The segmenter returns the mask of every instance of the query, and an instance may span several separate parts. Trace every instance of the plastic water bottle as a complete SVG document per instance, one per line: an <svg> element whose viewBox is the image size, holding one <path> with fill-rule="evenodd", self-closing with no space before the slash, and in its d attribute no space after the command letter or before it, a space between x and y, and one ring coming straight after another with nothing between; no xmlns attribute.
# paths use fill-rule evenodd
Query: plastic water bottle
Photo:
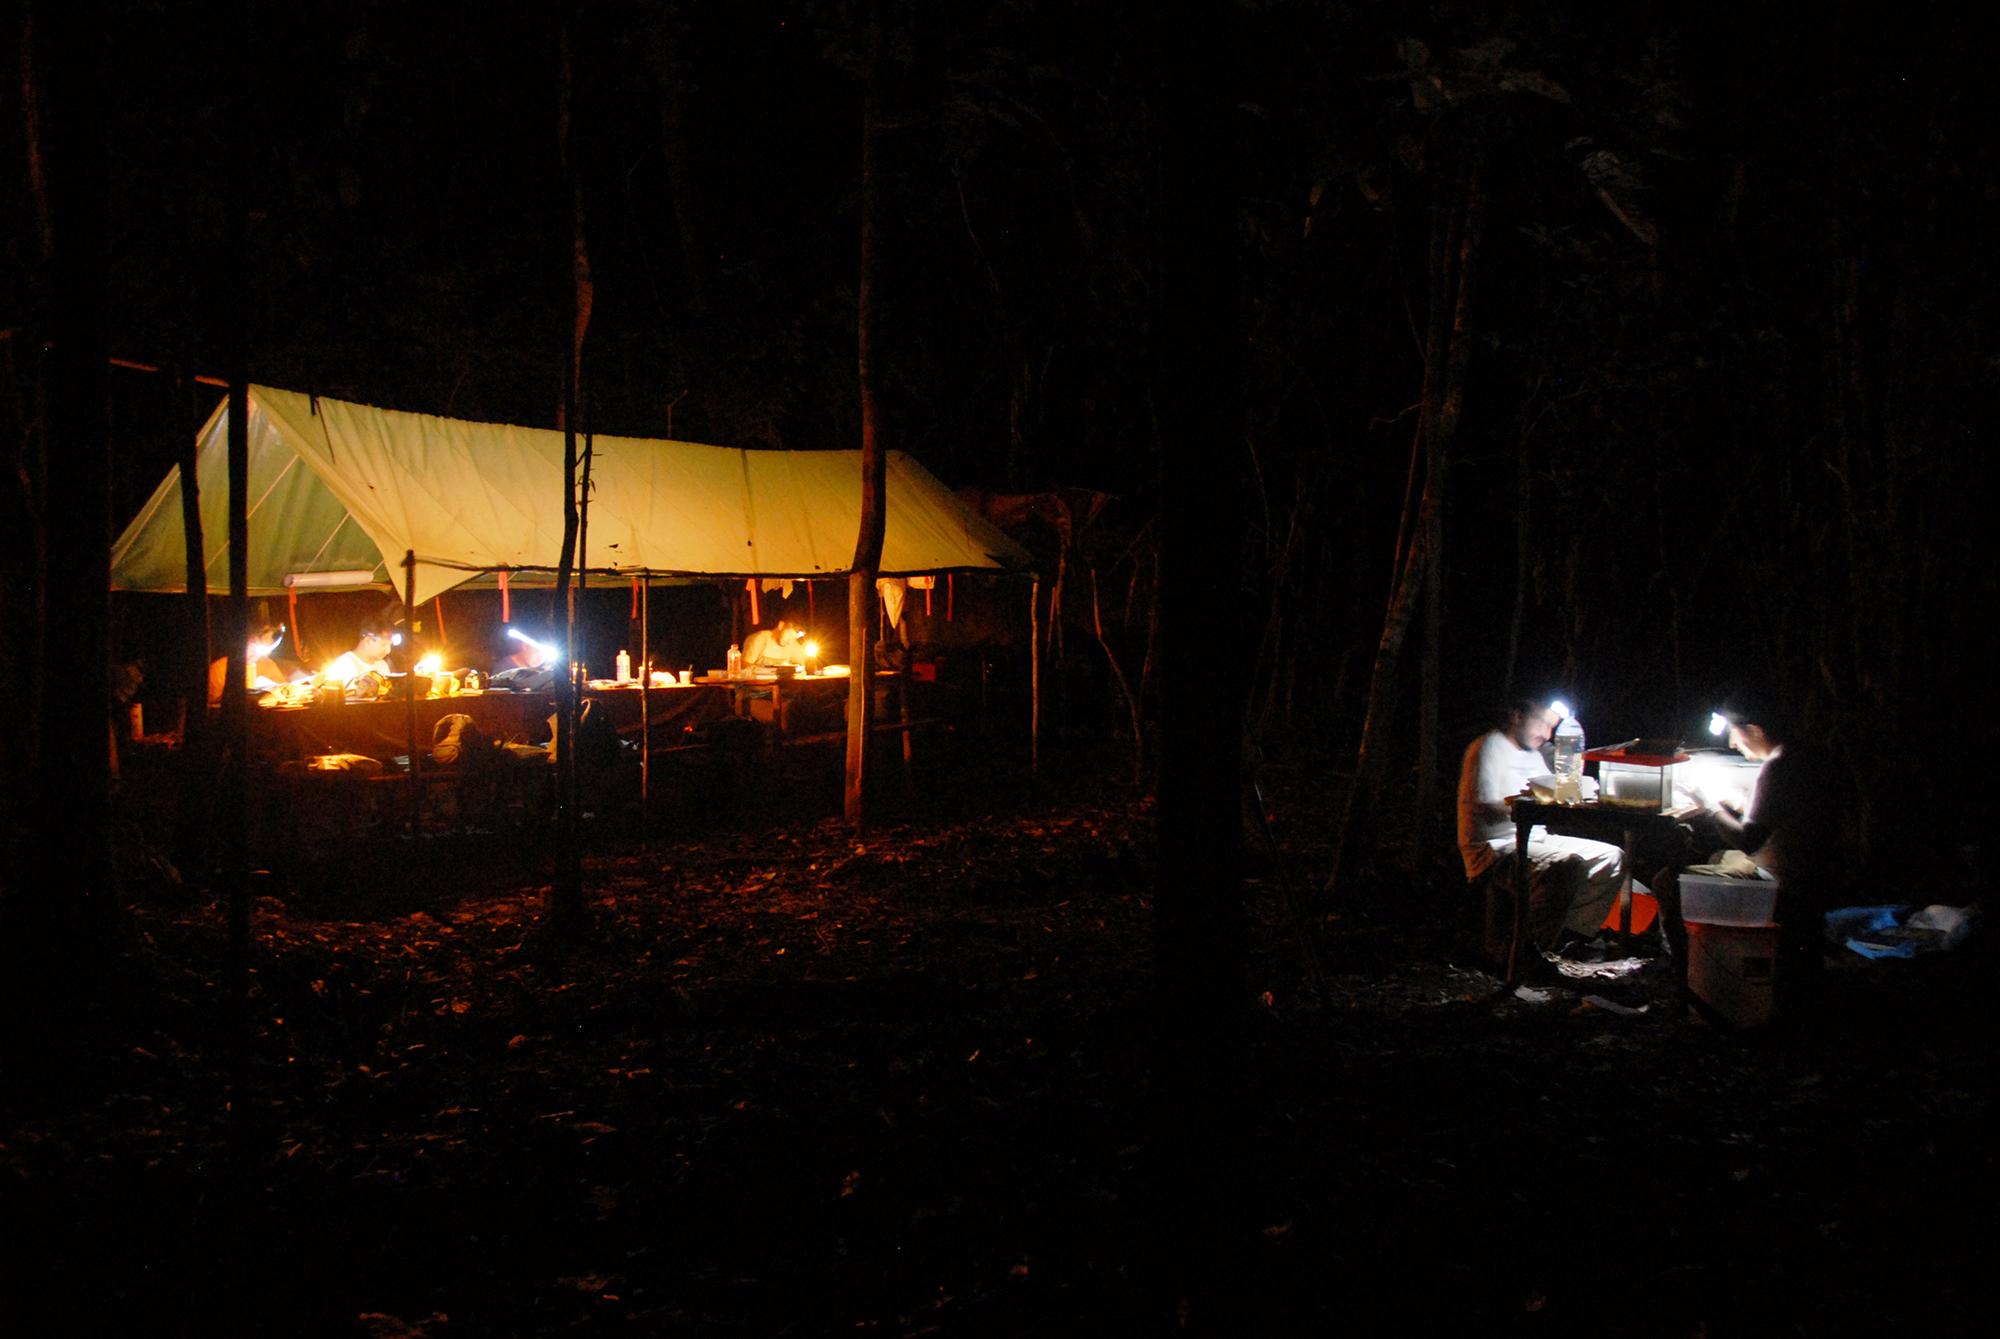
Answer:
<svg viewBox="0 0 2000 1339"><path fill-rule="evenodd" d="M630 656L626 650L622 649L616 655L616 681L621 684L632 681Z"/></svg>
<svg viewBox="0 0 2000 1339"><path fill-rule="evenodd" d="M742 667L742 657L740 647L736 644L732 644L728 649L726 664L726 673L733 678L737 676Z"/></svg>
<svg viewBox="0 0 2000 1339"><path fill-rule="evenodd" d="M1565 715L1554 732L1553 769L1556 780L1556 798L1559 803L1580 803L1582 798L1581 780L1583 772L1584 735L1580 721L1574 715Z"/></svg>

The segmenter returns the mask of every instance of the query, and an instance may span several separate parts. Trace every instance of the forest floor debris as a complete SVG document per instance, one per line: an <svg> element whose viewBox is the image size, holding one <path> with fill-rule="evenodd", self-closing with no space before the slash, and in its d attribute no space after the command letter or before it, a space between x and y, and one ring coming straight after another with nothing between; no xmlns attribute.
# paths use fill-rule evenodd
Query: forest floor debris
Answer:
<svg viewBox="0 0 2000 1339"><path fill-rule="evenodd" d="M858 838L835 821L598 844L588 863L590 932L569 946L546 934L547 873L446 843L369 848L346 877L267 878L254 911L252 1044L243 1104L231 1116L231 1034L218 997L225 924L212 902L136 901L133 1007L106 1014L0 1101L0 1206L33 1240L8 1256L6 1292L24 1333L138 1324L146 1331L429 1336L544 1333L1023 1333L1081 1326L1139 1333L1174 1327L1190 1287L1162 1271L1163 1223L1178 1201L1152 1067L1150 807L1096 790L983 815L938 814L886 822ZM1778 1037L1732 1036L1690 1021L1635 969L1505 993L1408 888L1363 888L1315 923L1313 955L1301 954L1280 887L1321 849L1302 800L1282 860L1249 882L1253 951L1221 1222L1218 1283L1251 1330L1298 1333L1346 1318L1471 1333L1848 1334L1863 1313L1877 1332L1970 1332L1988 1234L1963 1228L1950 1206L1990 1180L1990 955L1979 945L1947 962L1834 963L1818 1025Z"/></svg>

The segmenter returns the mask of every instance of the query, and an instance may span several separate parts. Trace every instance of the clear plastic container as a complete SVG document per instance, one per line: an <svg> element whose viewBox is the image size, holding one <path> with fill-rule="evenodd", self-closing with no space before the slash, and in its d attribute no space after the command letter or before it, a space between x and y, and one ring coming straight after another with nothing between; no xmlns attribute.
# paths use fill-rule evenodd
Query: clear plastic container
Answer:
<svg viewBox="0 0 2000 1339"><path fill-rule="evenodd" d="M1556 798L1559 803L1578 803L1582 800L1581 785L1583 769L1584 734L1579 720L1572 715L1563 717L1554 734L1552 770L1556 778Z"/></svg>

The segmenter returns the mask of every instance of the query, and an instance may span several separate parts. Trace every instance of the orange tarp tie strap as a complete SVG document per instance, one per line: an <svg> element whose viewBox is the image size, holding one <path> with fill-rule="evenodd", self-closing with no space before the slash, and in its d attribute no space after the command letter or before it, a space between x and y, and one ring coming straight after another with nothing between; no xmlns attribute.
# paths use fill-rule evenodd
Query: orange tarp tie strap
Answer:
<svg viewBox="0 0 2000 1339"><path fill-rule="evenodd" d="M433 600L437 626L437 643L441 649L446 640L446 632L443 614L441 594Z"/></svg>
<svg viewBox="0 0 2000 1339"><path fill-rule="evenodd" d="M295 585L287 588L288 606L288 624L291 632L293 649L297 657L302 663L304 659L298 627L297 602L297 589Z"/></svg>
<svg viewBox="0 0 2000 1339"><path fill-rule="evenodd" d="M635 576L632 580L632 598L629 619L634 620L638 619L640 611L640 580Z"/></svg>
<svg viewBox="0 0 2000 1339"><path fill-rule="evenodd" d="M952 621L953 617L954 574L947 572L947 601L946 618L947 622Z"/></svg>
<svg viewBox="0 0 2000 1339"><path fill-rule="evenodd" d="M754 578L746 580L749 595L750 617L750 624L754 628L760 624L758 581Z"/></svg>
<svg viewBox="0 0 2000 1339"><path fill-rule="evenodd" d="M812 625L815 621L813 584L809 581L805 583L808 602L808 626Z"/></svg>
<svg viewBox="0 0 2000 1339"><path fill-rule="evenodd" d="M503 568L498 573L498 582L502 603L502 620L503 624L511 622L509 583L509 572Z"/></svg>

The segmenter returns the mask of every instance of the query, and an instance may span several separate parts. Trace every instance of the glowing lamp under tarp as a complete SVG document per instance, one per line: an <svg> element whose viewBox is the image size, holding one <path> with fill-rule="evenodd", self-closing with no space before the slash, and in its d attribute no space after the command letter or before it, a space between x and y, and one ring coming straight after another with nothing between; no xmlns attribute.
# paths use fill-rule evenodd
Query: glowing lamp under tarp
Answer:
<svg viewBox="0 0 2000 1339"><path fill-rule="evenodd" d="M550 666L557 658L556 648L542 643L510 625L506 630L506 634L510 639L520 642L536 656L536 666L540 668Z"/></svg>
<svg viewBox="0 0 2000 1339"><path fill-rule="evenodd" d="M295 589L320 589L359 586L374 584L376 580L373 570L354 569L317 572L287 574L283 579L286 586Z"/></svg>

